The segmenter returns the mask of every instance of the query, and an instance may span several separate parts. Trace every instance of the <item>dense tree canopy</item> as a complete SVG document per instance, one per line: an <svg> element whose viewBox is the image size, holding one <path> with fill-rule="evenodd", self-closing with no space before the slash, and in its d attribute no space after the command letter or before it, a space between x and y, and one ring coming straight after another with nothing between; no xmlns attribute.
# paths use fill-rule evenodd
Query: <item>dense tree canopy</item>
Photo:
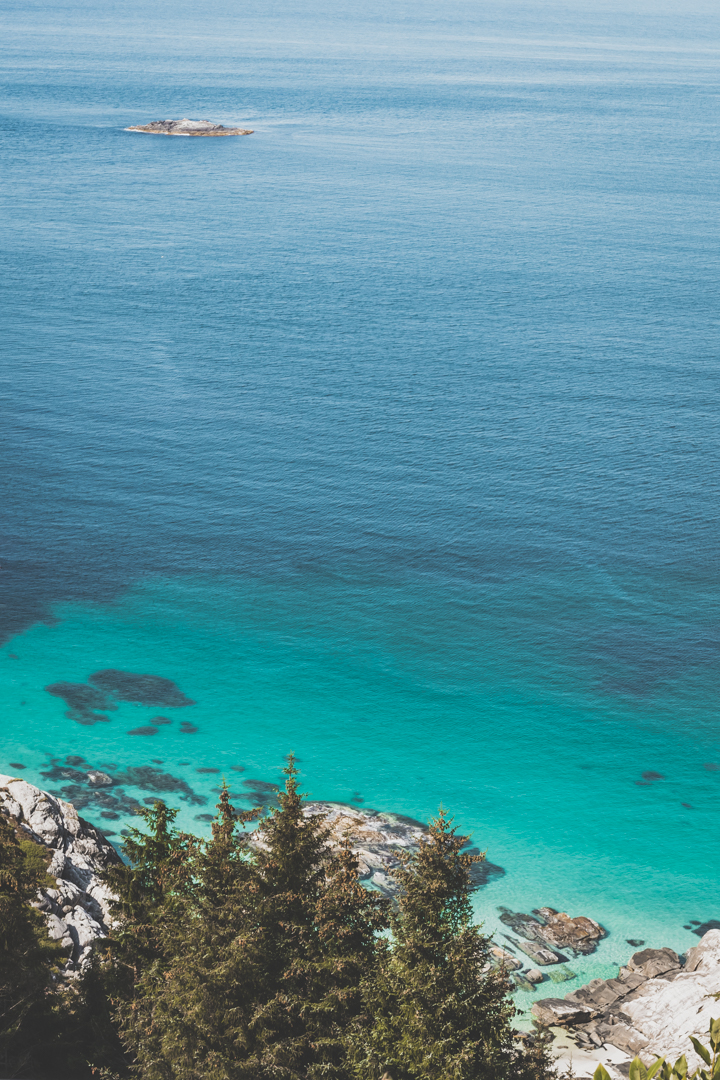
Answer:
<svg viewBox="0 0 720 1080"><path fill-rule="evenodd" d="M332 845L325 816L306 812L292 757L277 805L266 814L236 811L223 784L210 839L204 842L175 828L176 813L160 801L141 811L142 827L131 830L124 845L125 863L107 873L116 896L113 931L85 977L64 993L51 993L55 953L30 902L39 882L28 869L15 835L0 814L0 945L8 959L0 983L0 1047L17 1075L42 1080L49 1075L41 1055L23 1051L27 1030L47 1030L46 1046L55 1048L52 1076L57 1080L94 1074L111 1079L129 1074L144 1080L464 1080L544 1080L550 1072L542 1047L528 1054L515 1043L506 975L490 962L488 939L472 920L470 867L478 857L462 853L466 843L443 810L430 825L426 839L395 873L400 889L396 906L359 882L357 859L348 842Z"/></svg>

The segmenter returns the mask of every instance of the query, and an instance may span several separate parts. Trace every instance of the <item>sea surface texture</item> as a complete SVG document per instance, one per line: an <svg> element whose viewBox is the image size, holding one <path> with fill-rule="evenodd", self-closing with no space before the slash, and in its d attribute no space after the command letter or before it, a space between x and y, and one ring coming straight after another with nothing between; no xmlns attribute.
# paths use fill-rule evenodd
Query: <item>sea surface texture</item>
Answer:
<svg viewBox="0 0 720 1080"><path fill-rule="evenodd" d="M569 963L578 980L613 973L633 950L627 938L684 950L697 942L690 926L720 917L718 672L720 419L718 412L720 17L717 5L443 0L157 3L8 0L2 40L2 378L0 768L69 795L119 842L136 802L164 794L186 827L205 830L223 776L244 805L270 799L287 752L297 754L311 796L427 819L442 804L502 870L475 896L478 915L504 944L498 906L525 911L544 905L598 919L610 933L595 955ZM255 130L248 138L190 139L127 133L126 126L186 116ZM82 779L90 765L115 774L118 784L98 795Z"/></svg>

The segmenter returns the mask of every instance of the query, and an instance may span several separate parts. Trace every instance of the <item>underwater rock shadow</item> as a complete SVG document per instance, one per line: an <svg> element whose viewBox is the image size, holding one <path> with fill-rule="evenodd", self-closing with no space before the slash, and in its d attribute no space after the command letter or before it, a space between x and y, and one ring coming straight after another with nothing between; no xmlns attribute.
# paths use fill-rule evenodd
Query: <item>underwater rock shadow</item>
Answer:
<svg viewBox="0 0 720 1080"><path fill-rule="evenodd" d="M111 711L116 711L117 707L103 690L85 684L62 681L45 686L45 690L52 695L61 698L69 707L65 713L66 717L86 726L91 726L99 722L109 722L109 717L96 710Z"/></svg>
<svg viewBox="0 0 720 1080"><path fill-rule="evenodd" d="M481 862L473 863L470 868L470 876L474 891L483 888L494 881L506 875L505 868L483 859ZM476 847L472 847L463 850L462 854L471 855L477 855L481 854L480 849Z"/></svg>
<svg viewBox="0 0 720 1080"><path fill-rule="evenodd" d="M172 680L162 677L149 674L138 674L115 669L105 669L90 675L88 682L101 691L115 699L147 706L170 707L178 708L193 705L194 701L184 694Z"/></svg>
<svg viewBox="0 0 720 1080"><path fill-rule="evenodd" d="M177 793L183 801L199 806L207 804L207 798L196 793L185 780L181 779L152 766L128 766L122 771L117 773L114 778L115 783L139 787L144 790L161 794L166 793Z"/></svg>

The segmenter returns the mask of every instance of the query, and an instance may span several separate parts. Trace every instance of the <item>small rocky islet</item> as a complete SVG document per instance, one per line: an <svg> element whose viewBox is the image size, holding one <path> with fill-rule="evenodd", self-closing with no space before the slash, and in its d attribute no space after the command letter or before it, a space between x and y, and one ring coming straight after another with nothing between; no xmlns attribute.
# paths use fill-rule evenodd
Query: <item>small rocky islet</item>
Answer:
<svg viewBox="0 0 720 1080"><path fill-rule="evenodd" d="M252 129L227 128L220 124L216 124L208 120L193 120L184 118L180 120L172 120L154 121L145 125L136 125L128 127L124 130L161 135L176 136L212 137L225 136L240 136L252 134Z"/></svg>

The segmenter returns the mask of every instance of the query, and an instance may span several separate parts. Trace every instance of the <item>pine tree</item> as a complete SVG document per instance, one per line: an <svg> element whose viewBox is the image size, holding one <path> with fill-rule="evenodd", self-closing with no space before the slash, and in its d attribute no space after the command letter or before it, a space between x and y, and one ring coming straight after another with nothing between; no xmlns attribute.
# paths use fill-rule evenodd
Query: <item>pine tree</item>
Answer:
<svg viewBox="0 0 720 1080"><path fill-rule="evenodd" d="M152 1001L152 1026L137 1049L143 1080L156 1080L169 1076L181 1080L226 1080L245 1075L244 1064L249 1052L249 1020L257 993L257 965L254 961L253 936L255 928L255 870L248 852L248 835L237 828L255 818L257 811L238 813L231 804L227 786L223 784L209 843L197 847L192 860L194 887L183 902L173 936L166 936L166 953L173 955L160 980L146 977L143 988Z"/></svg>
<svg viewBox="0 0 720 1080"><path fill-rule="evenodd" d="M362 992L363 983L374 971L378 953L378 934L387 928L389 901L363 887L358 878L358 859L346 838L328 869L325 883L316 906L318 956L313 974L314 994L306 1016L313 1058L306 1072L308 1080L350 1080L353 1074L347 1055L351 1034L358 1034L366 1020Z"/></svg>
<svg viewBox="0 0 720 1080"><path fill-rule="evenodd" d="M152 1003L155 990L163 981L165 972L172 958L172 943L181 932L180 914L183 901L192 891L191 857L196 847L197 839L175 829L173 824L178 811L167 807L160 799L153 806L139 811L148 831L132 827L122 849L128 863L110 869L104 877L117 898L112 905L114 920L111 934L105 945L104 984L123 1043L131 1054L137 1055L153 1036Z"/></svg>
<svg viewBox="0 0 720 1080"><path fill-rule="evenodd" d="M472 922L470 866L481 857L462 854L466 838L459 836L443 809L430 824L428 840L394 872L402 891L392 923L393 941L380 956L375 975L366 983L365 994L371 1024L353 1042L356 1077L373 1080L386 1074L394 1080L495 1080L508 1076L513 1058L511 1020L514 1010L506 995L508 986L504 977L490 968L488 940Z"/></svg>
<svg viewBox="0 0 720 1080"><path fill-rule="evenodd" d="M328 844L330 833L323 815L306 816L303 811L303 797L299 790L294 760L291 755L287 766L285 791L278 796L280 804L259 826L255 858L258 874L256 953L262 975L251 1027L253 1046L247 1062L247 1077L256 1080L294 1080L305 1077L314 1057L311 1033L308 1022L316 987L315 973L320 954L317 908L325 887L327 870L332 857Z"/></svg>
<svg viewBox="0 0 720 1080"><path fill-rule="evenodd" d="M31 906L46 876L39 847L28 839L19 838L6 816L0 811L0 1075L17 1077L48 1075L54 1063L52 1050L58 1030L56 1011L51 994L63 956L59 946L49 940L43 916Z"/></svg>
<svg viewBox="0 0 720 1080"><path fill-rule="evenodd" d="M328 831L323 816L306 817L297 783L297 772L291 759L280 804L260 826L250 849L247 835L237 833L238 817L247 821L257 812L237 815L224 785L210 843L197 849L193 857L194 888L183 903L182 936L166 942L165 951L174 958L153 985L155 966L141 980L142 993L152 1001L151 1022L135 1048L144 1080L261 1080L266 1077L348 1079L345 1032L361 1011L360 982L373 964L376 931L387 925L383 901L360 886L357 861L347 843L335 857L328 846Z"/></svg>

